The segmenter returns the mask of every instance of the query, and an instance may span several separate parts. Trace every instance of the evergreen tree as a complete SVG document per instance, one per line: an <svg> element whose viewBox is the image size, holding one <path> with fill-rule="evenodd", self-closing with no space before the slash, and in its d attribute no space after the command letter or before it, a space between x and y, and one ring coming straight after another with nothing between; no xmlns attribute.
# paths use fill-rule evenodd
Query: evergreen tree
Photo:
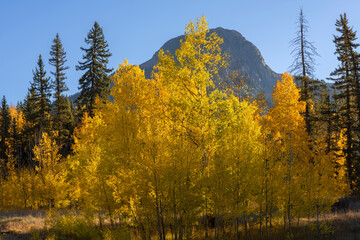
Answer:
<svg viewBox="0 0 360 240"><path fill-rule="evenodd" d="M2 163L1 168L2 168L2 172L1 173L4 178L6 175L6 167L8 159L7 154L7 140L9 139L10 131L9 131L11 123L9 108L8 104L7 104L5 96L4 95L1 104L1 131L0 152L0 159Z"/></svg>
<svg viewBox="0 0 360 240"><path fill-rule="evenodd" d="M22 164L29 163L32 157L32 149L34 145L35 128L36 122L35 112L36 108L35 96L34 89L30 87L27 94L21 107L22 112L23 111L26 122L25 126L24 135L24 146L23 144L24 154L22 160Z"/></svg>
<svg viewBox="0 0 360 240"><path fill-rule="evenodd" d="M336 145L337 140L336 137L338 130L336 125L337 119L335 104L332 99L330 91L327 87L324 81L321 86L320 99L319 98L318 116L317 116L320 124L319 129L320 127L318 136L322 135L325 139L326 147L326 154L330 153L337 150Z"/></svg>
<svg viewBox="0 0 360 240"><path fill-rule="evenodd" d="M46 77L46 72L44 69L44 65L40 54L37 64L37 66L33 72L33 80L27 94L21 109L23 112L25 117L26 123L24 134L25 143L24 144L24 157L23 161L27 161L27 165L32 163L32 150L35 145L39 142L43 132L46 132L50 130L50 118L51 104L50 100L51 94L51 89L50 78Z"/></svg>
<svg viewBox="0 0 360 240"><path fill-rule="evenodd" d="M34 89L30 87L28 90L28 92L24 100L19 109L24 112L25 119L27 123L26 126L26 132L32 132L28 135L33 135L34 133L36 122L36 101Z"/></svg>
<svg viewBox="0 0 360 240"><path fill-rule="evenodd" d="M69 97L68 99L70 102L70 107L71 111L74 121L75 121L76 112L76 108L75 108L73 100L69 100Z"/></svg>
<svg viewBox="0 0 360 240"><path fill-rule="evenodd" d="M68 91L65 81L66 77L64 71L70 68L65 66L66 60L66 54L64 50L63 46L58 34L57 34L53 42L50 53L51 57L49 60L49 64L55 67L55 71L50 73L54 76L52 83L55 91L54 96L55 100L53 106L54 111L53 116L53 129L58 132L58 136L56 140L60 148L60 153L65 154L64 150L68 148L67 144L71 136L70 134L72 130L68 128L72 118L68 115L67 98L63 96L63 92Z"/></svg>
<svg viewBox="0 0 360 240"><path fill-rule="evenodd" d="M301 91L301 95L300 100L306 102L306 105L304 115L306 126L307 133L311 135L312 127L312 123L313 119L311 115L311 103L312 94L316 87L316 81L312 79L314 71L315 60L314 57L319 56L313 43L307 39L308 25L308 21L304 17L302 8L299 15L297 35L291 42L291 46L294 48L291 53L294 56L294 60L290 70L295 76L296 80L298 80Z"/></svg>
<svg viewBox="0 0 360 240"><path fill-rule="evenodd" d="M349 25L345 14L340 16L340 20L336 20L336 29L340 34L340 36L334 36L334 41L336 48L335 54L340 63L336 69L331 74L333 78L330 79L334 81L334 86L338 92L334 97L338 103L339 124L341 129L344 129L346 142L344 152L346 156L346 162L349 180L350 179L350 186L353 191L359 188L360 180L360 175L359 154L357 150L359 143L358 139L359 135L359 123L360 115L359 76L359 56L355 49L360 45L355 43L356 37L356 33Z"/></svg>
<svg viewBox="0 0 360 240"><path fill-rule="evenodd" d="M66 58L66 54L64 50L63 46L58 34L57 34L54 40L53 39L53 44L51 47L50 55L52 56L49 60L49 64L55 67L55 72L51 72L51 73L54 77L52 84L53 83L55 90L54 96L55 100L54 107L55 111L61 112L60 111L59 106L57 106L56 101L59 101L60 97L62 96L63 92L68 91L68 89L65 82L64 82L66 78L64 71L70 68L68 67L70 66L65 66L66 61L67 62Z"/></svg>
<svg viewBox="0 0 360 240"><path fill-rule="evenodd" d="M13 158L18 166L22 163L20 163L21 157L21 138L18 129L17 118L13 118L11 122L11 130L10 128L11 136L11 144L12 148L10 153Z"/></svg>
<svg viewBox="0 0 360 240"><path fill-rule="evenodd" d="M71 102L67 96L66 98L66 114L69 120L67 123L68 124L70 124L72 126L71 129L75 128L74 127L74 107L72 101Z"/></svg>
<svg viewBox="0 0 360 240"><path fill-rule="evenodd" d="M31 89L33 92L33 101L36 105L34 113L34 119L32 119L36 124L36 128L40 134L37 135L41 138L42 133L49 130L50 126L50 119L51 103L50 99L51 95L51 85L50 78L46 76L46 72L44 68L44 64L41 55L39 55L39 59L37 65L37 66L33 72L33 82L31 85Z"/></svg>
<svg viewBox="0 0 360 240"><path fill-rule="evenodd" d="M68 97L65 97L65 109L64 113L63 132L65 128L67 132L67 137L63 139L63 145L59 152L62 156L66 156L67 155L71 152L71 148L73 141L71 136L72 136L75 126L75 122L73 113L72 109L71 104Z"/></svg>
<svg viewBox="0 0 360 240"><path fill-rule="evenodd" d="M79 90L81 90L80 94L77 100L79 105L82 107L85 106L85 110L92 118L94 115L94 104L97 97L104 101L108 100L110 84L110 79L108 75L113 69L107 68L108 58L112 55L109 51L107 42L105 40L102 28L101 29L99 25L96 21L93 27L90 31L85 39L85 43L89 45L89 48L80 48L86 53L83 56L84 61L82 62L79 61L79 65L76 66L76 70L86 71L84 75L80 78L79 83Z"/></svg>

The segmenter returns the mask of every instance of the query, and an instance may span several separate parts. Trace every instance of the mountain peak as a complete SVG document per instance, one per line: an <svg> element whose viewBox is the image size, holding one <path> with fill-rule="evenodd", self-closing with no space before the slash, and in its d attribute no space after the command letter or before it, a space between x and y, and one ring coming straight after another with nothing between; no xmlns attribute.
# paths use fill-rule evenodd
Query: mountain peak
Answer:
<svg viewBox="0 0 360 240"><path fill-rule="evenodd" d="M277 80L281 78L280 74L278 74L271 70L269 66L265 62L258 48L237 31L227 29L220 27L210 29L210 33L215 32L225 40L221 46L223 52L229 55L229 67L226 72L236 71L239 76L244 76L245 83L252 89L254 94L264 91L268 99L271 99L271 94ZM169 40L161 47L164 51L168 51L172 54L174 54L176 49L180 48L180 40L184 39L184 35L182 35ZM145 70L146 77L150 77L154 66L158 63L158 50L152 58L140 65L141 68ZM226 78L226 76L222 76L222 78Z"/></svg>

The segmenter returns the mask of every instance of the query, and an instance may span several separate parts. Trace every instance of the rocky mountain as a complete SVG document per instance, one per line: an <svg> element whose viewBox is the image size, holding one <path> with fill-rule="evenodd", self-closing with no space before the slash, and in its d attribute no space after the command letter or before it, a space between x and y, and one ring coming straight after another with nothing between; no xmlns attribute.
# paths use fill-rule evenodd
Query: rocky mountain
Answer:
<svg viewBox="0 0 360 240"><path fill-rule="evenodd" d="M220 76L217 81L217 85L224 82L233 86L239 83L239 78L234 80L230 75L235 71L239 76L243 76L244 81L248 87L248 90L253 96L260 92L264 92L268 100L271 100L271 94L277 80L281 79L281 75L272 71L268 65L265 62L260 52L256 46L247 40L238 32L234 30L230 30L219 27L215 29L211 29L210 32L216 32L224 41L222 45L221 44L222 49L228 56L229 65L227 69L222 69ZM161 47L165 52L168 51L174 55L176 49L180 48L180 40L184 39L184 35L182 35L169 40ZM146 77L149 78L154 67L157 63L158 59L158 51L154 53L151 59L141 64L140 67L145 70ZM75 102L78 95L77 93L69 97Z"/></svg>
<svg viewBox="0 0 360 240"><path fill-rule="evenodd" d="M228 73L237 72L239 76L244 76L244 81L248 86L250 90L249 91L254 94L264 91L268 99L271 99L271 94L277 80L281 78L280 74L273 72L265 62L260 52L256 46L247 40L238 32L234 30L230 30L219 27L218 28L209 30L211 32L216 32L224 41L221 47L223 51L229 55L229 67L222 70L218 82L225 81L229 84L238 84L233 81L229 81ZM179 41L185 37L183 35L174 38L168 41L161 47L166 53L167 49L170 53L174 54L176 49L180 47ZM153 69L153 66L157 64L158 58L157 59L158 51L152 56L153 57L139 66L145 70L146 77L150 77Z"/></svg>

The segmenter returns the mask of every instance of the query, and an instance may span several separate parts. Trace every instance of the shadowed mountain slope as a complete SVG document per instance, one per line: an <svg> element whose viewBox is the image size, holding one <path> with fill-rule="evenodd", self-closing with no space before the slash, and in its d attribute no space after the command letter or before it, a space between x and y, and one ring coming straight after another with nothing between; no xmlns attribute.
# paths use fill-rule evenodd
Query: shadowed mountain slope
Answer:
<svg viewBox="0 0 360 240"><path fill-rule="evenodd" d="M220 80L218 80L217 85L221 82L225 81L229 84L238 84L233 80L229 80L229 74L235 71L239 76L243 76L245 82L251 90L250 91L254 95L260 92L264 91L268 99L271 99L271 94L277 80L281 79L281 75L272 71L268 65L265 62L260 52L256 46L247 40L238 32L234 30L229 30L219 27L218 28L209 30L211 32L216 32L219 36L223 38L224 42L221 46L222 50L229 55L229 66L227 69L223 69L220 74ZM174 55L176 49L180 48L180 40L185 38L183 34L168 41L161 47L165 52L168 51ZM152 58L140 65L141 68L145 70L146 77L150 77L154 66L157 64L158 58L158 50Z"/></svg>

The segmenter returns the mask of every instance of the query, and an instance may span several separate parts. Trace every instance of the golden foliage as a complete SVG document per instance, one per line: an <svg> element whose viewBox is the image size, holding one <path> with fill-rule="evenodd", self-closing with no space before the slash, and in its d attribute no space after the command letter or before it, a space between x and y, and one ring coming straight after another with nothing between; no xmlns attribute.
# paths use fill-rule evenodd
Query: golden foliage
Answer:
<svg viewBox="0 0 360 240"><path fill-rule="evenodd" d="M103 221L103 213L113 222L117 218L136 228L143 239L147 239L157 231L161 240L171 228L172 233L186 235L189 239L200 216L210 215L230 220L248 217L253 214L288 216L289 221L295 217L309 217L327 210L346 189L346 176L344 168L344 158L338 158L342 153L326 152L323 140L312 141L306 132L302 114L306 104L300 100L299 90L288 73L283 74L273 91L273 107L266 113L260 100L239 99L230 92L214 89L214 80L220 68L227 65L227 57L221 50L222 39L214 33L210 34L205 16L186 26L185 36L174 56L161 50L158 55L159 61L150 79L146 79L143 70L124 61L112 77L114 85L111 90L113 101L97 101L94 118L85 115L74 133L73 155L65 160L60 159L59 148L55 143L56 133L44 133L39 143L33 148L35 169L17 167L15 155L10 154L8 178L0 180L0 207L37 208L43 206L61 208L71 205L84 210L90 216L98 215L99 223ZM16 119L19 132L24 130L25 122L21 111L10 108L11 119ZM340 139L338 145L344 144Z"/></svg>

